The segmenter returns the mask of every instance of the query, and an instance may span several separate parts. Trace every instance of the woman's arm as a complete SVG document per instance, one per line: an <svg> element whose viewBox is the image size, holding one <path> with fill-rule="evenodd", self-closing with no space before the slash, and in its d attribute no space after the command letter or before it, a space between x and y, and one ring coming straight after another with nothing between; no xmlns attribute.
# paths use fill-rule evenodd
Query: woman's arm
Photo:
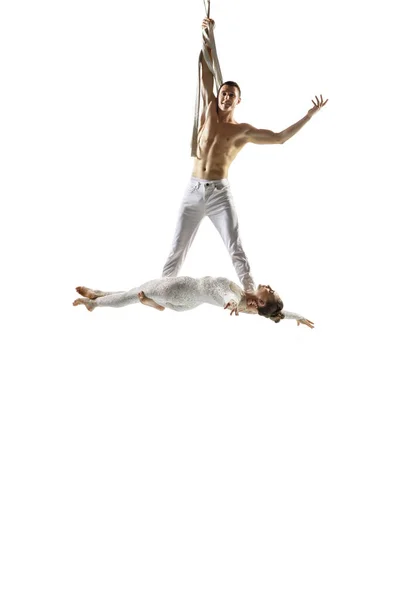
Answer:
<svg viewBox="0 0 400 600"><path fill-rule="evenodd" d="M311 328L314 328L314 323L307 319L302 316L302 315L288 311L282 309L281 313L283 314L283 318L288 319L296 319L297 323L297 325L303 324Z"/></svg>
<svg viewBox="0 0 400 600"><path fill-rule="evenodd" d="M224 309L230 310L230 315L235 314L237 317L239 313L238 309L243 293L241 289L238 285L233 282L227 282L226 289L224 289L223 300L224 298Z"/></svg>

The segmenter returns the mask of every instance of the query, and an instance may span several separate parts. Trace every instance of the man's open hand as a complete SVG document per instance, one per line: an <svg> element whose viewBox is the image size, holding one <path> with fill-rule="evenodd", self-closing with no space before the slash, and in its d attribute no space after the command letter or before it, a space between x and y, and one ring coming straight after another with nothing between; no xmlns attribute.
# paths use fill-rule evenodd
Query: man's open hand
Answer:
<svg viewBox="0 0 400 600"><path fill-rule="evenodd" d="M325 106L328 101L328 99L327 98L324 102L322 95L320 95L320 97L315 96L316 102L313 99L312 102L314 106L308 111L308 116L312 117L315 113L319 111L323 106Z"/></svg>

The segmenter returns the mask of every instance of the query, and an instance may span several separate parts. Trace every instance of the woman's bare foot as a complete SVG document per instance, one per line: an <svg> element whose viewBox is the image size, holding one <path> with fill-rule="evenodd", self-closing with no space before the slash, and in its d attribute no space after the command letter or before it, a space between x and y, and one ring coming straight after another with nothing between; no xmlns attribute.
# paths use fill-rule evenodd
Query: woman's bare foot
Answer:
<svg viewBox="0 0 400 600"><path fill-rule="evenodd" d="M94 310L95 306L93 300L92 300L88 298L78 298L73 302L73 306L77 306L81 304L85 306L86 307L88 311L92 312Z"/></svg>
<svg viewBox="0 0 400 600"><path fill-rule="evenodd" d="M147 297L143 291L138 292L138 297L141 303L147 306L149 306L161 311L162 311L166 308L158 304L153 300L152 299Z"/></svg>
<svg viewBox="0 0 400 600"><path fill-rule="evenodd" d="M107 295L107 293L99 290L95 290L82 286L78 286L77 288L76 286L76 291L81 295L87 298L94 300L99 297L102 297Z"/></svg>

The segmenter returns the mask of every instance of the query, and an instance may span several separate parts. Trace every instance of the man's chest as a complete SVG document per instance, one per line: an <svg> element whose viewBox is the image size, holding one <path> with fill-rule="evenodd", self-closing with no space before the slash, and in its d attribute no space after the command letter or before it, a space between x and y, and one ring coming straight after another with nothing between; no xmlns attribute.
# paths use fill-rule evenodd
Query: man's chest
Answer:
<svg viewBox="0 0 400 600"><path fill-rule="evenodd" d="M240 126L236 124L232 124L220 123L214 120L205 123L204 129L202 135L202 142L208 146L213 145L213 146L224 150L232 148L237 148L241 146L241 139L243 136Z"/></svg>

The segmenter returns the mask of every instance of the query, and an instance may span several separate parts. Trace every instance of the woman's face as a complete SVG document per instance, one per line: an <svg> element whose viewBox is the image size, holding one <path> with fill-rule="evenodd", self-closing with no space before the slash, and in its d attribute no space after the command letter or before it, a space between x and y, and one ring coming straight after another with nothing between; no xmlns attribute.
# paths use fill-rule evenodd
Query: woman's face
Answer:
<svg viewBox="0 0 400 600"><path fill-rule="evenodd" d="M265 306L269 300L274 300L274 296L275 292L269 285L262 285L262 284L257 287L255 294L257 305L261 307Z"/></svg>
<svg viewBox="0 0 400 600"><path fill-rule="evenodd" d="M270 286L266 285L259 285L257 289L254 293L248 293L246 298L247 312L258 313L258 307L262 307L266 305L268 301L274 299L274 295L275 293Z"/></svg>

